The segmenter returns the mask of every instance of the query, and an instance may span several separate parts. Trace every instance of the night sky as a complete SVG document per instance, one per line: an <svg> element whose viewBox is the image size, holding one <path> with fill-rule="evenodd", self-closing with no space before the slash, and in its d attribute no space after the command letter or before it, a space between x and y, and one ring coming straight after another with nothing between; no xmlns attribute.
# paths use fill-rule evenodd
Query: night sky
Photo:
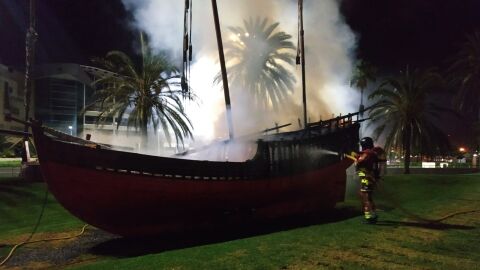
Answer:
<svg viewBox="0 0 480 270"><path fill-rule="evenodd" d="M88 64L92 57L104 56L106 52L115 49L131 52L132 48L132 43L134 31L130 25L131 17L125 10L120 0L84 0L80 1L68 0L38 0L37 5L37 31L40 37L37 50L37 63L54 62L71 62L83 64ZM24 66L24 54L25 26L27 22L25 11L28 0L0 0L0 32L2 36L0 47L0 62L10 65L19 66Z"/></svg>
<svg viewBox="0 0 480 270"><path fill-rule="evenodd" d="M356 55L380 68L382 74L396 73L407 65L415 67L426 67L437 66L445 69L447 59L453 55L467 34L480 29L480 1L476 0L343 0L341 10L347 23L357 35L358 41ZM89 65L92 57L105 55L108 50L117 49L132 53L136 32L131 25L132 15L126 12L120 0L38 0L37 4L38 16L38 30L40 37L37 55L37 63L56 62L71 62ZM0 0L0 63L20 67L24 66L24 36L26 21L25 12L28 0ZM468 134L468 129L464 123L458 122L447 129L460 131L459 134Z"/></svg>
<svg viewBox="0 0 480 270"><path fill-rule="evenodd" d="M359 37L357 55L379 67L391 70L398 70L408 64L421 67L445 65L445 59L454 53L466 34L480 28L480 1L476 0L343 0L342 11L348 24ZM109 50L116 49L131 51L134 31L129 22L132 16L125 11L120 0L110 0L106 1L90 0L75 1L71 0L38 0L38 30L40 37L38 53L39 62L74 62L86 64L91 57L104 55ZM5 64L22 66L24 61L24 31L26 22L25 11L27 0L0 0L0 60Z"/></svg>
<svg viewBox="0 0 480 270"><path fill-rule="evenodd" d="M476 29L480 31L480 1L476 0L345 0L342 7L342 11L345 16L347 23L359 36L358 56L368 60L377 66L398 69L408 64L422 67L439 66L445 65L445 59L455 53L459 45L464 39L466 34L471 33Z"/></svg>

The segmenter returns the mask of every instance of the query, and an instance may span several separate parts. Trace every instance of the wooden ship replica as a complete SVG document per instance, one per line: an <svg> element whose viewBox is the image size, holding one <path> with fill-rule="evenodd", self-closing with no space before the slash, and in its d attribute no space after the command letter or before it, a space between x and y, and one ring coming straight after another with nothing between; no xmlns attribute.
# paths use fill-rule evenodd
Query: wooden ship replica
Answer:
<svg viewBox="0 0 480 270"><path fill-rule="evenodd" d="M358 150L359 112L307 125L301 130L262 136L257 140L257 151L252 159L240 162L187 160L183 158L153 156L115 150L107 146L68 135L43 126L40 121L23 121L7 116L10 120L19 121L31 128L43 176L49 189L61 205L78 218L105 231L124 236L144 236L173 231L179 231L205 227L216 222L234 217L246 218L260 221L307 213L311 213L333 208L337 202L343 201L346 187L346 170L353 162L343 154ZM225 90L229 91L226 74L215 0L212 0L214 11ZM324 155L322 151L329 151L336 154Z"/></svg>

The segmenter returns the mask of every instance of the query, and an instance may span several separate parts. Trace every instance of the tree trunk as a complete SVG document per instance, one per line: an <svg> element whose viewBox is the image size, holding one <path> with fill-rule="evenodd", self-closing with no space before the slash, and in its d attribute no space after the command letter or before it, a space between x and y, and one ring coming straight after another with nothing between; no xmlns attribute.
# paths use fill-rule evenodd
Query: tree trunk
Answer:
<svg viewBox="0 0 480 270"><path fill-rule="evenodd" d="M142 123L140 129L141 140L140 143L140 149L142 149L142 150L147 148L148 140L148 124L146 123Z"/></svg>
<svg viewBox="0 0 480 270"><path fill-rule="evenodd" d="M411 128L410 124L408 124L405 130L404 137L404 151L404 174L410 174L410 169L411 149Z"/></svg>

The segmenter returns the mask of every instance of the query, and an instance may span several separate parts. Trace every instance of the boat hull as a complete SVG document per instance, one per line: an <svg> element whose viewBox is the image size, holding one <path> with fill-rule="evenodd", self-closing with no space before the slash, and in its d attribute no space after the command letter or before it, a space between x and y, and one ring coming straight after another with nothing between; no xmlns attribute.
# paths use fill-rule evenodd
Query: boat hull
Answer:
<svg viewBox="0 0 480 270"><path fill-rule="evenodd" d="M352 163L347 160L342 161L324 168L299 175L251 180L179 180L139 174L113 172L107 170L87 169L48 161L41 164L43 174L51 191L60 203L74 215L88 223L104 230L124 236L141 236L206 227L230 218L246 218L256 220L272 219L333 208L336 202L343 200L345 189L346 168Z"/></svg>
<svg viewBox="0 0 480 270"><path fill-rule="evenodd" d="M56 198L67 210L80 219L94 226L118 235L139 237L171 232L212 228L219 224L238 221L262 221L330 209L345 198L346 170L353 162L349 159L342 158L342 153L348 153L357 145L359 124L339 125L327 128L322 127L307 133L303 131L280 134L281 138L269 137L257 142L258 149L255 157L244 162L224 162L191 160L152 156L114 150L110 148L54 131L34 122L32 130L43 176L50 190ZM325 154L323 149L329 149L330 155Z"/></svg>

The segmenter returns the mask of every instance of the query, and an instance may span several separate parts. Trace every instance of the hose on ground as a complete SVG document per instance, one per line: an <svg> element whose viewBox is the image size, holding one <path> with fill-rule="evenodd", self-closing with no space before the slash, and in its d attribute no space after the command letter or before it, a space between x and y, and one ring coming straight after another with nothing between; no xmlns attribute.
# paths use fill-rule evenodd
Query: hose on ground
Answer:
<svg viewBox="0 0 480 270"><path fill-rule="evenodd" d="M38 228L43 217L48 200L48 195L49 193L48 188L46 188L41 210L34 226L34 227L28 237L23 241L13 246L9 253L0 263L0 267L4 265L12 256L17 249L21 246L28 244L30 244L40 242L44 242L62 240L66 240L80 236L84 233L86 228L89 225L84 225L80 233L76 234L76 235L64 237L52 238L37 240L32 241L31 238L32 239Z"/></svg>
<svg viewBox="0 0 480 270"><path fill-rule="evenodd" d="M474 209L450 213L442 217L435 219L430 219L424 218L404 208L394 197L390 192L386 191L382 184L380 184L376 186L379 187L379 192L385 194L384 199L391 204L396 208L402 212L408 217L420 222L428 224L436 224L440 223L445 220L451 218L455 216L473 213L478 212L480 212L480 209Z"/></svg>
<svg viewBox="0 0 480 270"><path fill-rule="evenodd" d="M60 237L52 238L42 239L31 241L31 239L22 242L13 246L8 255L0 262L0 266L3 266L13 255L16 249L23 245L41 242L57 241L62 240L66 240L75 238L81 236L85 231L89 224L85 224L79 233L71 236Z"/></svg>

